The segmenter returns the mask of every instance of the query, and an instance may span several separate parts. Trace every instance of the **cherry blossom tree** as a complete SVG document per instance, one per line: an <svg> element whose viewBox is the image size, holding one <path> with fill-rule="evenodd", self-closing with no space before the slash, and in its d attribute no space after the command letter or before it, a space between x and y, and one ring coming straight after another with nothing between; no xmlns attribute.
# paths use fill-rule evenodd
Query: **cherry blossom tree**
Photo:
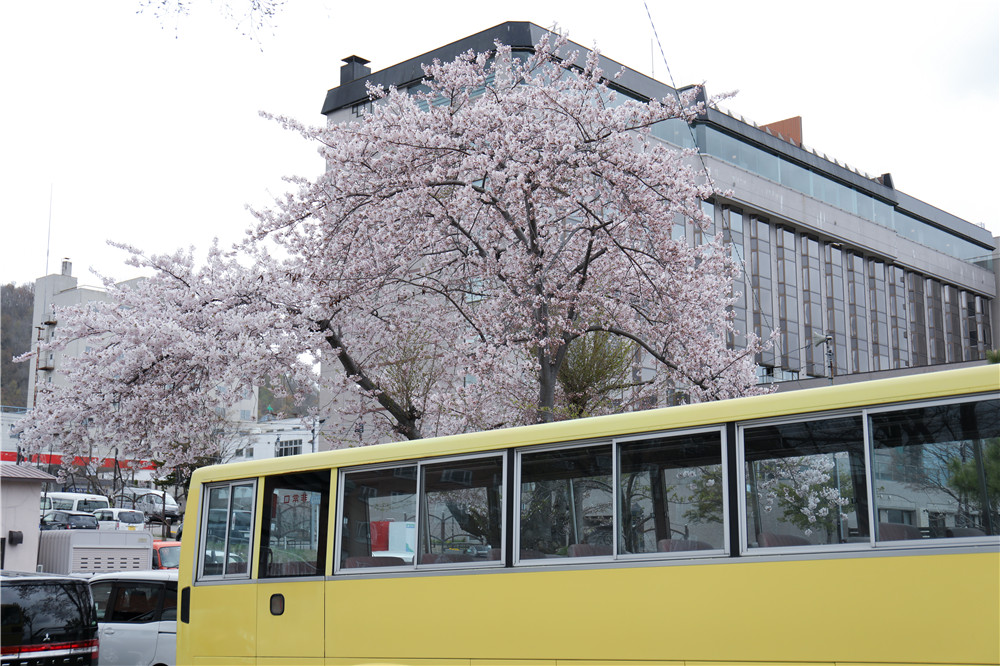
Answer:
<svg viewBox="0 0 1000 666"><path fill-rule="evenodd" d="M110 305L62 313L73 322L68 334L102 341L67 370L68 386L48 392L26 424L24 442L56 437L77 448L99 437L176 465L190 463L209 449L235 393L280 372L304 380L316 360L334 368L326 434L332 441L365 443L564 419L586 389L562 389L559 378L571 349L609 343L632 351L631 381L607 381L588 414L679 400L704 401L756 392L753 358L762 346L752 336L741 349L728 349L734 265L719 236L695 246L680 231L683 225L710 229L701 203L716 193L691 165L692 154L663 144L649 133L658 122L694 119L703 108L692 93L676 98L639 102L615 92L598 66L597 52L565 54L566 40L543 38L530 55L497 43L493 53L465 53L451 62L429 63L419 90L371 89L372 108L355 122L310 129L286 118L277 119L320 145L328 170L315 180L293 179L298 188L258 217L244 244L229 253L213 247L204 266L197 268L191 252L152 258L131 247L133 264L155 270L154 278L125 287L108 282Z"/></svg>
<svg viewBox="0 0 1000 666"><path fill-rule="evenodd" d="M360 121L311 130L285 118L285 123L322 144L329 170L273 210L260 212L254 240L274 239L297 261L295 271L335 303L353 299L378 319L376 330L413 329L395 319L418 315L421 327L445 325L451 343L435 351L437 367L444 368L444 394L427 392L437 411L478 427L553 420L559 396L558 374L574 341L599 333L634 343L646 382L630 394L650 396L654 405L674 390L695 401L740 395L754 390L753 359L758 340L739 350L726 349L731 286L736 269L718 237L695 247L674 231L681 223L709 229L700 204L715 193L689 164L691 155L652 139L649 128L671 119L692 120L703 107L688 97L640 102L620 95L609 87L593 50L579 66L576 53L559 54L566 41L542 39L531 55L517 54L498 42L494 53L465 53L451 62L429 64L423 90L372 89L373 107ZM473 384L448 385L456 376L472 376Z"/></svg>

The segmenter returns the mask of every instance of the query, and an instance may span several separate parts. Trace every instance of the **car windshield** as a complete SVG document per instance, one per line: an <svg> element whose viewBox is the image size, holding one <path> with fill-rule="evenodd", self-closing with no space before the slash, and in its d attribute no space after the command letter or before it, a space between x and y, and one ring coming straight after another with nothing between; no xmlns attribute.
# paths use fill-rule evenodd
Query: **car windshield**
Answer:
<svg viewBox="0 0 1000 666"><path fill-rule="evenodd" d="M72 515L68 517L68 524L78 527L92 527L96 528L98 525L96 517L92 516Z"/></svg>
<svg viewBox="0 0 1000 666"><path fill-rule="evenodd" d="M143 523L143 513L136 511L123 511L119 513L119 521L123 523L134 524L138 524Z"/></svg>
<svg viewBox="0 0 1000 666"><path fill-rule="evenodd" d="M60 643L91 639L96 627L96 615L90 594L84 582L50 583L5 581L2 591L3 639L4 654L14 646L44 643Z"/></svg>
<svg viewBox="0 0 1000 666"><path fill-rule="evenodd" d="M109 502L105 499L101 499L99 500L80 500L78 503L78 510L86 512L93 512L100 509L109 508Z"/></svg>
<svg viewBox="0 0 1000 666"><path fill-rule="evenodd" d="M180 546L166 546L158 549L162 569L163 568L176 568L179 566Z"/></svg>

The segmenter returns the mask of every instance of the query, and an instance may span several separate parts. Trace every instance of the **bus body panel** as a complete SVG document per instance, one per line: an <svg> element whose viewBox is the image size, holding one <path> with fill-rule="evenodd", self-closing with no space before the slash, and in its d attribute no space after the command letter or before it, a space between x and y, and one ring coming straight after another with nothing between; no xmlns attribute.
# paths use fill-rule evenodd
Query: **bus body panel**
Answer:
<svg viewBox="0 0 1000 666"><path fill-rule="evenodd" d="M442 659L481 655L510 660L528 656L561 660L658 660L764 662L825 662L948 663L995 664L1000 660L998 591L1000 587L1000 554L982 553L773 561L727 560L709 564L521 572L327 581L327 656L346 659Z"/></svg>
<svg viewBox="0 0 1000 666"><path fill-rule="evenodd" d="M324 584L318 580L307 581L287 579L279 581L271 580L258 584L257 609L257 655L263 658L270 657L292 659L323 656L324 646ZM271 609L272 595L280 595L283 607L281 615L273 615Z"/></svg>
<svg viewBox="0 0 1000 666"><path fill-rule="evenodd" d="M191 589L190 614L190 625L178 621L178 634L182 633L181 627L192 626L204 627L205 631L189 634L189 642L178 641L178 663L187 663L195 657L223 658L223 664L225 659L249 659L249 663L255 663L257 638L256 612L257 586L249 584L196 585ZM181 654L182 644L185 656Z"/></svg>

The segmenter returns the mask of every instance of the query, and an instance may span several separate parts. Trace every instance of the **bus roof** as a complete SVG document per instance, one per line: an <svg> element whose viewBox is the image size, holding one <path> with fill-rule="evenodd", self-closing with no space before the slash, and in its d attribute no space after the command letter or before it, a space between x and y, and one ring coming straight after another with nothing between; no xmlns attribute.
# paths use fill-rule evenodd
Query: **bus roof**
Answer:
<svg viewBox="0 0 1000 666"><path fill-rule="evenodd" d="M415 441L404 441L262 460L232 463L199 468L191 484L325 467L341 467L413 458L433 457L549 443L580 441L717 424L809 412L825 412L884 403L908 402L946 396L1000 391L1000 363L967 368L921 373L907 376L857 382L755 396L540 424L430 438L419 440L420 452L414 451Z"/></svg>

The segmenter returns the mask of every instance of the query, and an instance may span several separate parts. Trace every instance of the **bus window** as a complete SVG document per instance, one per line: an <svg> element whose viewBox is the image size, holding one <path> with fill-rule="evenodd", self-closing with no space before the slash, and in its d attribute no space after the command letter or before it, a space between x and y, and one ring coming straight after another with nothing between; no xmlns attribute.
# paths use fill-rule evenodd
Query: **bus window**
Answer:
<svg viewBox="0 0 1000 666"><path fill-rule="evenodd" d="M870 541L862 418L858 415L843 417L748 426L743 429L746 483L746 534L749 547L785 547Z"/></svg>
<svg viewBox="0 0 1000 666"><path fill-rule="evenodd" d="M499 560L502 552L503 490L503 459L500 455L487 458L464 459L421 466L422 478L421 531L419 564L439 564Z"/></svg>
<svg viewBox="0 0 1000 666"><path fill-rule="evenodd" d="M1000 534L1000 400L981 400L888 411L870 414L875 489L874 498L877 520L876 536L879 542L920 539L971 537Z"/></svg>
<svg viewBox="0 0 1000 666"><path fill-rule="evenodd" d="M228 576L247 578L250 574L248 565L252 539L253 519L254 483L245 481L228 484L216 485L208 487L202 522L204 528L200 564L201 577Z"/></svg>
<svg viewBox="0 0 1000 666"><path fill-rule="evenodd" d="M305 576L323 575L328 519L328 503L330 484L330 471L321 471L271 476L264 480L264 501L260 577Z"/></svg>
<svg viewBox="0 0 1000 666"><path fill-rule="evenodd" d="M630 554L703 550L722 550L725 545L724 519L725 481L723 476L721 431L663 436L619 443L620 474L619 489L619 554Z"/></svg>
<svg viewBox="0 0 1000 666"><path fill-rule="evenodd" d="M611 444L520 453L520 485L519 560L572 556L612 556L613 531L612 458Z"/></svg>
<svg viewBox="0 0 1000 666"><path fill-rule="evenodd" d="M417 471L416 465L347 472L343 475L343 516L340 540L341 556L341 568L351 569L358 568L412 565L416 548L416 527L417 505L416 499Z"/></svg>

